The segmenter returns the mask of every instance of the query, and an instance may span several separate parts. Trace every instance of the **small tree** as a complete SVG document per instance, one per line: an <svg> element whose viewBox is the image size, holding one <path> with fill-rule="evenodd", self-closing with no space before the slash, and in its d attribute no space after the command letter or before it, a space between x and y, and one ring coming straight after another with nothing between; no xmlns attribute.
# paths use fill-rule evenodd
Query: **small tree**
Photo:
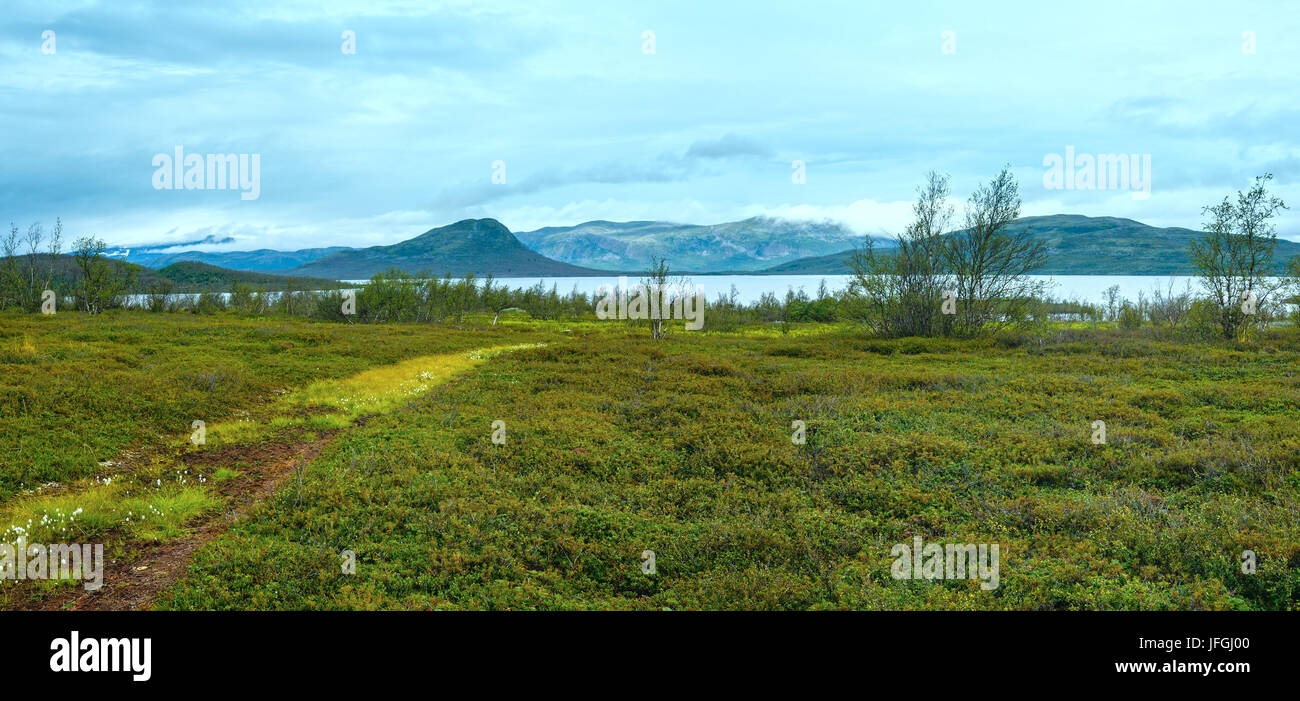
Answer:
<svg viewBox="0 0 1300 701"><path fill-rule="evenodd" d="M891 337L932 335L943 330L945 320L941 312L942 294L951 282L945 270L946 229L953 215L953 208L948 202L948 176L931 171L925 184L917 188L918 200L913 206L914 220L897 239L897 247L892 251L877 251L869 236L864 248L855 251L848 261L854 277L850 284L852 292L860 295L866 311L865 320L878 333Z"/></svg>
<svg viewBox="0 0 1300 701"><path fill-rule="evenodd" d="M0 308L15 306L25 311L34 312L40 308L42 295L45 289L53 289L57 279L57 260L61 249L62 237L61 220L57 220L54 231L43 251L41 246L45 240L43 228L40 223L32 223L24 237L20 237L19 228L11 223L9 234L0 244L0 252L3 256L3 261L0 265Z"/></svg>
<svg viewBox="0 0 1300 701"><path fill-rule="evenodd" d="M174 288L174 284L169 279L159 279L149 284L147 289L146 308L152 312L162 312L168 309L169 298Z"/></svg>
<svg viewBox="0 0 1300 701"><path fill-rule="evenodd" d="M103 255L106 247L102 240L94 237L81 237L74 242L75 260L81 276L76 285L75 299L78 308L91 314L97 314L113 305L118 295L124 294L134 282L134 273L126 269L125 265L118 266Z"/></svg>
<svg viewBox="0 0 1300 701"><path fill-rule="evenodd" d="M1147 312L1153 326L1163 326L1174 328L1181 326L1187 318L1191 308L1193 297L1189 282L1184 290L1179 293L1175 293L1174 282L1171 278L1164 292L1158 287L1155 288Z"/></svg>
<svg viewBox="0 0 1300 701"><path fill-rule="evenodd" d="M4 309L10 306L22 306L23 296L23 278L19 268L18 251L20 239L18 226L11 223L9 233L0 244L0 309Z"/></svg>
<svg viewBox="0 0 1300 701"><path fill-rule="evenodd" d="M639 282L647 288L650 296L659 296L660 302L653 305L652 309L660 307L664 296L664 291L668 290L670 270L665 258L656 257L652 259L651 265L644 278ZM649 314L650 327L652 332L652 338L656 340L662 339L665 335L664 310L659 308L660 314Z"/></svg>
<svg viewBox="0 0 1300 701"><path fill-rule="evenodd" d="M1269 194L1266 185L1272 174L1256 177L1253 187L1247 192L1238 191L1235 204L1227 195L1220 203L1202 208L1207 217L1205 236L1191 243L1190 255L1201 281L1215 308L1219 330L1225 340L1238 338L1248 326L1255 311L1265 304L1269 296L1285 285L1284 280L1271 280L1276 242L1276 229L1271 220L1286 206L1282 200Z"/></svg>
<svg viewBox="0 0 1300 701"><path fill-rule="evenodd" d="M1113 285L1105 289L1104 296L1106 304L1106 320L1113 321L1117 319L1118 311L1120 307L1120 298L1119 296L1121 289L1119 285Z"/></svg>
<svg viewBox="0 0 1300 701"><path fill-rule="evenodd" d="M1042 293L1042 285L1025 276L1046 261L1046 248L1027 228L1010 234L1007 226L1019 217L1021 203L1018 186L1008 167L1004 167L997 177L987 185L981 185L969 198L965 212L965 229L949 236L950 245L944 247L946 267L955 280L956 304L955 326L958 334L970 336L978 333L990 324L1001 326L1024 316L1033 299Z"/></svg>

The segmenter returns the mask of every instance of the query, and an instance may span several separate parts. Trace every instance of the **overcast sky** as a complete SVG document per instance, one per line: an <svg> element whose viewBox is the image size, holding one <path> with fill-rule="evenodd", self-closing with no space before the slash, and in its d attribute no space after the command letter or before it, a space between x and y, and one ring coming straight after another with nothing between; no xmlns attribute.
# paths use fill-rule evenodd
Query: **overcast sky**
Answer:
<svg viewBox="0 0 1300 701"><path fill-rule="evenodd" d="M36 2L5 0L0 37L0 222L64 221L66 235L97 234L113 245L188 241L212 235L237 239L225 249L360 246L396 242L462 218L495 217L515 231L601 219L718 223L756 215L839 220L864 233L896 232L906 222L915 187L930 168L948 172L959 200L1008 162L1020 180L1025 214L1070 213L1129 217L1155 225L1200 227L1202 208L1271 170L1275 192L1290 203L1279 234L1300 241L1300 14L1291 2L998 2L545 2L246 1L184 3L172 1ZM154 157L180 146L187 152L259 155L260 196L244 201L237 190L156 190ZM1150 197L1136 200L1129 190L1050 190L1043 187L1044 159L1071 146L1079 154L1150 154ZM793 161L806 163L806 184L793 183ZM344 32L355 32L355 54L344 53ZM504 184L492 183L496 161L504 162Z"/></svg>

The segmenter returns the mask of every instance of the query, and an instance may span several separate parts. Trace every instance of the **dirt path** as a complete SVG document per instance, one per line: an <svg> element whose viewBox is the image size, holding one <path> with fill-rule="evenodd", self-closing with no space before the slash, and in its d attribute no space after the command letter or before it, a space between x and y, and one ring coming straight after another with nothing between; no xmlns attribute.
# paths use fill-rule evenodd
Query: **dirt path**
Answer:
<svg viewBox="0 0 1300 701"><path fill-rule="evenodd" d="M156 543L130 541L122 558L104 562L103 587L91 593L78 586L43 599L33 607L48 610L137 610L150 608L162 592L182 578L191 559L198 550L224 533L281 488L294 489L293 475L315 459L340 431L362 427L374 416L392 409L374 398L387 392L404 399L415 389L422 392L433 384L442 384L495 354L532 346L522 345L483 348L414 358L391 365L371 368L351 377L333 380L326 397L358 394L375 404L368 409L360 409L347 428L318 432L316 440L236 444L217 449L187 452L179 457L186 467L210 474L218 467L241 465L242 472L234 478L211 484L222 500L222 509L187 523L188 534L180 538ZM322 407L297 408L298 413L326 410Z"/></svg>
<svg viewBox="0 0 1300 701"><path fill-rule="evenodd" d="M186 456L187 465L246 463L253 465L247 472L222 484L220 491L225 500L222 510L190 525L188 534L181 538L159 543L131 543L128 558L107 561L104 566L103 588L90 593L79 586L72 592L47 599L40 607L47 610L138 610L150 608L160 593L182 577L192 557L200 548L227 531L251 510L274 495L278 488L293 488L289 478L316 458L334 438L333 432L310 442L245 446L208 453L196 453Z"/></svg>

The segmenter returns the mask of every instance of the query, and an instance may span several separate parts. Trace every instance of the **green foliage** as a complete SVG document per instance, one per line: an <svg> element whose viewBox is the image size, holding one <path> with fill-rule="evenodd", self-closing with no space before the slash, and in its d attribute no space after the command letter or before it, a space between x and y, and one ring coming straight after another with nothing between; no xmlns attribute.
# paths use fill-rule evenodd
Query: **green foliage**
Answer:
<svg viewBox="0 0 1300 701"><path fill-rule="evenodd" d="M794 299L790 304L789 318L793 321L806 322L819 322L826 323L835 321L838 315L838 304L836 300L831 298L807 301Z"/></svg>
<svg viewBox="0 0 1300 701"><path fill-rule="evenodd" d="M101 239L90 237L81 237L74 244L74 256L80 274L75 284L75 304L77 309L92 314L97 314L106 309L120 306L124 300L123 296L136 285L134 271L124 266L119 266L104 257L105 245Z"/></svg>
<svg viewBox="0 0 1300 701"><path fill-rule="evenodd" d="M1282 200L1269 194L1265 186L1272 178L1271 174L1257 177L1250 191L1237 193L1236 202L1225 196L1220 203L1203 208L1209 218L1204 236L1191 244L1190 255L1210 300L1215 303L1221 335L1226 339L1238 338L1258 319L1259 308L1278 292L1286 293L1287 279L1276 281L1270 277L1275 271L1276 228L1272 221L1286 206Z"/></svg>
<svg viewBox="0 0 1300 701"><path fill-rule="evenodd" d="M1143 311L1138 307L1125 303L1120 309L1118 316L1118 323L1121 328L1127 330L1135 330L1142 326L1144 319Z"/></svg>
<svg viewBox="0 0 1300 701"><path fill-rule="evenodd" d="M1300 505L1300 428L1286 418L1300 411L1299 346L1292 336L1274 336L1257 349L1187 344L1111 330L1074 329L1049 335L1045 343L1006 347L987 339L866 339L846 328L793 329L784 339L766 327L746 326L739 333L673 334L657 343L636 327L592 322L571 325L548 345L496 357L402 407L345 431L302 474L301 489L285 490L199 554L190 575L159 602L163 608L625 609L994 608L1294 608L1300 604L1300 524L1288 516ZM932 542L1001 544L1001 587L984 593L971 581L894 581L889 548L916 535ZM280 322L283 334L322 333L320 351L344 341L378 349L373 334L409 334L423 344L519 338L529 325L485 326L473 331L401 324L341 326ZM245 381L256 381L276 345L248 347ZM1089 424L1100 417L1110 424L1105 446L1089 442ZM1248 548L1260 556L1256 574L1242 573L1239 554ZM641 574L639 552L656 551L657 575ZM807 444L791 445L790 423L807 421ZM340 572L342 550L358 554L357 574ZM496 419L509 426L505 446L489 440Z"/></svg>
<svg viewBox="0 0 1300 701"><path fill-rule="evenodd" d="M854 275L849 291L859 318L878 335L890 337L954 334L971 338L987 331L1022 326L1039 312L1042 287L1025 276L1046 260L1046 247L1026 229L1011 229L1020 212L1019 188L1006 166L989 184L980 186L966 202L964 230L948 233L946 229L954 208L948 204L948 177L932 171L918 192L913 221L898 239L896 249L878 253L871 239L848 260Z"/></svg>
<svg viewBox="0 0 1300 701"><path fill-rule="evenodd" d="M214 423L239 411L253 411L284 390L437 351L475 348L506 336L504 328L474 333L443 330L435 342L411 326L364 326L316 323L290 319L242 319L215 312L201 316L112 310L97 316L61 312L52 317L0 311L0 446L0 504L16 493L48 483L83 479L103 470L98 463L118 460L120 452L157 441L160 436L188 436L193 419ZM515 328L510 337L531 336L530 330Z"/></svg>
<svg viewBox="0 0 1300 701"><path fill-rule="evenodd" d="M237 282L232 287L227 302L227 306L234 311L243 315L260 315L266 313L271 306L271 299L266 290L261 288L254 288L250 285Z"/></svg>
<svg viewBox="0 0 1300 701"><path fill-rule="evenodd" d="M147 271L168 282L176 289L187 291L227 291L236 286L262 290L313 289L322 290L338 288L343 284L333 279L276 275L267 273L228 269L194 261L183 261L168 265L155 271L137 266L129 266L140 271Z"/></svg>
<svg viewBox="0 0 1300 701"><path fill-rule="evenodd" d="M492 321L467 312L462 324L346 324L219 313L203 317L111 310L101 315L0 313L0 445L0 507L26 522L84 507L79 525L127 542L172 538L238 488L244 458L218 459L184 475L168 462L112 467L125 454L184 441L194 417L209 421L214 451L244 444L270 448L289 430L301 441L328 430L335 439L284 488L199 552L188 574L157 603L162 608L621 609L1292 609L1300 607L1300 474L1300 376L1300 337L1263 331L1250 344L1180 340L1166 328L1095 329L1047 325L1024 337L877 339L847 325L738 323L734 332L675 333L655 342L640 327L604 322ZM890 548L917 535L936 543L998 543L1002 552L1000 588L986 593L973 581L899 581L890 577ZM456 378L406 398L360 390L402 376L417 357L512 345L515 352L479 358ZM316 426L320 404L373 394L364 423L347 413ZM1090 423L1101 418L1109 424L1106 444L1089 441ZM342 550L358 554L356 575L340 572ZM656 552L657 574L640 572L642 550ZM793 293L774 313L816 304ZM1258 553L1258 572L1241 572L1242 551ZM793 420L807 422L806 444L791 443ZM508 426L505 445L490 441L496 420ZM121 506L150 515L126 527ZM238 432L246 419L270 430ZM268 422L285 405L299 412Z"/></svg>
<svg viewBox="0 0 1300 701"><path fill-rule="evenodd" d="M209 315L225 310L227 306L226 298L218 293L212 292L202 292L197 297L191 311L196 314Z"/></svg>

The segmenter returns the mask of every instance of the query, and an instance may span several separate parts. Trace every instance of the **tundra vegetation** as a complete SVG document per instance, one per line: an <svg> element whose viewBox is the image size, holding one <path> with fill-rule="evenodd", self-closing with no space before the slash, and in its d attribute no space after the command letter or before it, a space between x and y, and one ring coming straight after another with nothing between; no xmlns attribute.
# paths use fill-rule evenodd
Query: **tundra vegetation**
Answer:
<svg viewBox="0 0 1300 701"><path fill-rule="evenodd" d="M624 609L1295 609L1300 605L1300 331L1280 316L1288 290L1276 290L1226 335L1222 300L1170 289L1124 301L1116 291L1099 304L1049 300L1023 285L1022 258L1036 251L997 229L1017 207L1014 182L1000 175L967 202L965 238L946 252L946 178L928 177L898 257L865 257L858 284L846 291L769 295L752 305L719 295L701 332L648 333L643 321L596 321L588 297L541 287L509 291L489 281L380 274L357 292L355 315L342 315L339 291L210 296L182 306L118 304L45 316L24 290L43 284L40 245L4 268L9 307L0 317L0 541L105 542L109 559L128 569L148 561L150 546L209 532L189 563L149 604L155 608ZM999 587L985 592L975 580L897 580L890 575L892 547L919 536L927 543L997 543L1001 553ZM0 582L0 608L58 607L78 588L73 582ZM1263 228L1247 194L1215 236L1259 236ZM1006 297L946 314L936 311L948 290L1002 290ZM206 442L191 442L193 421L206 422ZM277 479L280 487L249 500L251 489ZM656 573L643 573L641 554L655 552ZM305 456L286 474L275 470L284 457ZM794 421L806 423L805 442L790 440ZM238 511L232 526L213 529L223 513ZM1107 425L1105 442L1090 440L1099 419ZM342 567L344 550L355 554L355 570Z"/></svg>

